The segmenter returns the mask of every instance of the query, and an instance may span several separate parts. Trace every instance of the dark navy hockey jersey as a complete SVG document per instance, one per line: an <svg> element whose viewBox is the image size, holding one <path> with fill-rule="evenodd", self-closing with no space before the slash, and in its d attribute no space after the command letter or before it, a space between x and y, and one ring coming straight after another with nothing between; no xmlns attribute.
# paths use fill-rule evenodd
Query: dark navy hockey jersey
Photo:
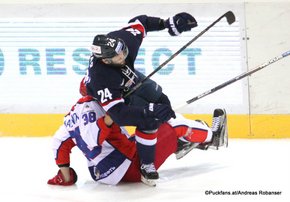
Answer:
<svg viewBox="0 0 290 202"><path fill-rule="evenodd" d="M101 60L96 58L92 55L90 59L90 63L87 76L85 80L87 89L87 93L97 99L106 111L108 112L115 122L122 126L125 125L130 125L137 126L148 121L144 116L144 107L128 106L124 103L123 94L130 90L134 85L140 81L140 79L134 71L134 62L138 54L138 51L147 32L160 30L164 29L163 19L143 15L142 16L138 16L130 20L128 26L122 29L108 33L107 36L121 38L127 46L129 51L126 61L126 65L122 67L115 66L104 64Z"/></svg>

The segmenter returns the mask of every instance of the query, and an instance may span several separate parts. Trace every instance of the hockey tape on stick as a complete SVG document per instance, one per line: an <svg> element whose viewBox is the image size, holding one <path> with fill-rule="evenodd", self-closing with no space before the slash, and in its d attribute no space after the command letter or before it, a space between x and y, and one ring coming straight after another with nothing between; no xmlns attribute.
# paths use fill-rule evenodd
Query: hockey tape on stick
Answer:
<svg viewBox="0 0 290 202"><path fill-rule="evenodd" d="M185 49L192 43L195 41L211 28L222 19L225 18L226 18L227 21L229 25L230 25L235 22L235 16L233 12L232 11L228 11L223 15L221 16L206 28L196 36L187 43L172 55L165 61L160 65L152 72L142 80L138 83L126 94L123 96L126 97L128 96L137 90L143 83L157 72L162 68L168 63Z"/></svg>
<svg viewBox="0 0 290 202"><path fill-rule="evenodd" d="M199 95L187 101L186 102L186 103L176 107L174 110L177 110L182 108L200 99L217 91L237 81L254 73L282 59L290 55L290 51L287 51L280 55L257 67L240 75L221 84Z"/></svg>

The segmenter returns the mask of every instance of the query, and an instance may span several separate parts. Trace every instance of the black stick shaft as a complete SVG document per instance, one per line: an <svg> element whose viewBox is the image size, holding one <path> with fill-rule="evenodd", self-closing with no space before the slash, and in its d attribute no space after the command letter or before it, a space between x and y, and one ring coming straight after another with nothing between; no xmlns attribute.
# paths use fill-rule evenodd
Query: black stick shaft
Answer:
<svg viewBox="0 0 290 202"><path fill-rule="evenodd" d="M185 102L187 103L176 108L174 110L179 109L200 99L217 91L235 82L252 74L270 65L271 64L276 62L281 59L290 55L290 51L288 51L280 55L257 67L240 75L221 84L199 95Z"/></svg>
<svg viewBox="0 0 290 202"><path fill-rule="evenodd" d="M191 44L195 41L211 28L223 18L226 17L229 24L232 24L235 20L234 14L230 11L229 11L223 15L216 20L201 32L196 36L188 42L172 55L160 65L152 72L148 75L142 80L133 87L124 97L126 97L133 93L134 92L147 80L151 77L162 68L167 64L179 54Z"/></svg>

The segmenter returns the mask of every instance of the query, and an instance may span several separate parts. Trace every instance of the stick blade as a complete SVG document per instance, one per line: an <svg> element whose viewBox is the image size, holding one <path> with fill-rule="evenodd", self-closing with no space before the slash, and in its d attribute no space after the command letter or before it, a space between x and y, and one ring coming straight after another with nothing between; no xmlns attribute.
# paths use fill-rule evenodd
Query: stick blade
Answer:
<svg viewBox="0 0 290 202"><path fill-rule="evenodd" d="M226 19L229 25L230 25L235 22L235 16L233 12L232 11L228 11L228 12L224 14L224 17L226 17Z"/></svg>

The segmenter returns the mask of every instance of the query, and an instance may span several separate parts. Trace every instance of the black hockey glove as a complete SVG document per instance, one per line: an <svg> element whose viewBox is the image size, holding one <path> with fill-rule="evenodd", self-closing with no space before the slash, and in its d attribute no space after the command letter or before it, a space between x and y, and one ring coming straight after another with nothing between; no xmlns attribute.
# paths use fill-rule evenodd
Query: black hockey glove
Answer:
<svg viewBox="0 0 290 202"><path fill-rule="evenodd" d="M156 104L150 103L149 105L144 108L144 113L145 117L152 118L153 118L163 123L168 121L171 118L176 118L175 112L173 111L169 105L163 104Z"/></svg>
<svg viewBox="0 0 290 202"><path fill-rule="evenodd" d="M165 21L165 28L168 28L168 31L171 36L175 36L179 35L183 32L186 31L190 31L192 28L197 27L197 22L193 16L185 12L181 12L183 13L179 13L174 16L169 18L166 20Z"/></svg>
<svg viewBox="0 0 290 202"><path fill-rule="evenodd" d="M163 93L162 93L160 97L159 98L155 103L165 104L171 106L171 103L168 97L168 96Z"/></svg>

